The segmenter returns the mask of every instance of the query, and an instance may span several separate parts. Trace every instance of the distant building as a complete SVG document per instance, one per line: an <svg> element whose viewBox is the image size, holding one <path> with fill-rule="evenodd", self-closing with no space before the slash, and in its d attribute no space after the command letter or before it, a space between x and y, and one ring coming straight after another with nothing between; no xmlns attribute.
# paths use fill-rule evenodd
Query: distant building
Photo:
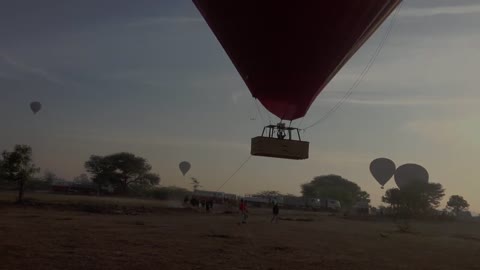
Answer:
<svg viewBox="0 0 480 270"><path fill-rule="evenodd" d="M270 205L271 201L269 198L260 197L254 196L246 196L242 198L248 205L256 207L265 207Z"/></svg>
<svg viewBox="0 0 480 270"><path fill-rule="evenodd" d="M77 183L66 181L55 181L51 187L52 191L56 193L72 194L87 195L94 195L98 194L98 186L93 183ZM101 188L100 192L102 194L113 194L113 188L109 186Z"/></svg>
<svg viewBox="0 0 480 270"><path fill-rule="evenodd" d="M341 209L341 205L340 201L332 199L316 198L310 198L291 196L286 196L281 199L281 203L280 203L283 207L297 209L308 209L316 211L338 211Z"/></svg>
<svg viewBox="0 0 480 270"><path fill-rule="evenodd" d="M233 194L227 194L223 192L208 191L202 190L196 190L192 193L192 197L200 201L207 200L212 200L215 202L213 203L221 204L227 201L236 201L238 198L238 196Z"/></svg>
<svg viewBox="0 0 480 270"><path fill-rule="evenodd" d="M365 201L361 201L363 202L357 202L353 207L353 211L354 209L355 214L362 215L370 215L371 213L371 208L369 204L369 202Z"/></svg>

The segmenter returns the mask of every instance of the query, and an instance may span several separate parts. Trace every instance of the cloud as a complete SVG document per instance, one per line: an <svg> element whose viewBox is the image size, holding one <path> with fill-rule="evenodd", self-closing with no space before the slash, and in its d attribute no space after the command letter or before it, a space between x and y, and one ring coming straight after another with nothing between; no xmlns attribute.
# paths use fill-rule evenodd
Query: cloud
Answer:
<svg viewBox="0 0 480 270"><path fill-rule="evenodd" d="M73 135L79 133L74 130L70 130L69 135L51 135L56 138L54 139L68 141L74 140L100 143L103 145L119 145L126 146L130 145L137 146L160 147L197 148L226 149L246 151L250 151L250 145L247 143L243 143L239 141L229 140L221 140L213 138L208 139L204 138L180 137L181 136L171 137L166 136L162 137L146 135L144 136L135 135L128 136L130 135L113 136L110 134L96 134L95 132L83 130L84 134L81 136Z"/></svg>
<svg viewBox="0 0 480 270"><path fill-rule="evenodd" d="M466 5L448 6L428 8L406 8L400 12L400 16L407 17L421 17L441 15L456 15L473 14L480 13L480 4L475 4L473 5Z"/></svg>
<svg viewBox="0 0 480 270"><path fill-rule="evenodd" d="M0 58L4 60L5 62L18 71L40 77L49 82L55 84L63 86L66 84L61 79L47 71L43 69L36 67L31 66L21 62L16 59L13 58L7 54L0 54Z"/></svg>
<svg viewBox="0 0 480 270"><path fill-rule="evenodd" d="M131 22L127 25L133 27L137 27L152 26L162 24L181 24L200 23L205 21L200 17L186 17L182 16L172 17L167 17L163 16L161 17L154 17L146 18L136 21Z"/></svg>
<svg viewBox="0 0 480 270"><path fill-rule="evenodd" d="M445 148L451 148L468 150L470 155L474 149L478 149L480 146L477 139L480 134L480 130L476 127L477 119L476 114L471 115L467 114L462 114L455 118L425 119L418 119L406 122L404 125L405 130L422 137L424 139L430 141L428 143L440 145Z"/></svg>
<svg viewBox="0 0 480 270"><path fill-rule="evenodd" d="M344 103L361 105L376 106L425 106L429 105L434 106L441 106L464 105L480 105L480 99L475 98L471 99L465 98L442 98L420 97L412 97L410 98L387 98L382 100L376 99L348 99L344 101ZM324 100L326 102L338 103L341 100L338 98L329 98Z"/></svg>
<svg viewBox="0 0 480 270"><path fill-rule="evenodd" d="M411 132L415 134L432 143L445 146L454 144L458 144L458 134L454 131L458 129L458 125L454 121L444 120L417 120L406 122L404 126L406 130Z"/></svg>

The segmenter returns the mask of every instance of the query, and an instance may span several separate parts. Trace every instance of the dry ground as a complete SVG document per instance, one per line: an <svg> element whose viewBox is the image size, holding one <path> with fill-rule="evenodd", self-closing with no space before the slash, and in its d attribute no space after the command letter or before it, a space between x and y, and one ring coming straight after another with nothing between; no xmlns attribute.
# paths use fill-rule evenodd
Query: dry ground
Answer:
<svg viewBox="0 0 480 270"><path fill-rule="evenodd" d="M413 223L413 233L396 233L397 228L391 221L357 221L311 213L281 211L282 216L292 220L283 220L276 224L269 224L269 211L253 209L247 225L238 225L239 217L235 215L199 213L191 210L164 208L169 205L164 202L125 199L102 199L101 204L124 203L132 207L142 206L152 211L129 214L109 214L89 213L81 210L54 206L67 204L98 203L97 198L72 196L34 195L37 200L49 201L49 205L15 206L5 202L8 196L0 195L0 269L200 269L418 269L480 269L480 223Z"/></svg>

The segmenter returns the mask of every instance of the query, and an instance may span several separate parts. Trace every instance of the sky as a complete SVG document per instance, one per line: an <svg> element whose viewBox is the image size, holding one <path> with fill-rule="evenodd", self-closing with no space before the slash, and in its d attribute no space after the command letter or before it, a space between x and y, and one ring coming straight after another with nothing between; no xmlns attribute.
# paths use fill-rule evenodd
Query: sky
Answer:
<svg viewBox="0 0 480 270"><path fill-rule="evenodd" d="M191 187L190 182L179 173L178 163L186 159L193 165L188 177L198 177L204 189L215 190L223 184L249 155L251 138L260 134L263 126L278 119L261 107L259 112L248 90L222 48L190 0L86 0L82 1L64 0L14 0L3 2L0 11L0 149L12 149L15 144L28 144L33 147L35 162L45 171L49 170L64 178L70 179L84 172L83 164L92 154L104 155L125 151L147 158L162 179L160 184ZM475 0L405 0L388 39L373 66L347 101L325 121L302 134L304 139L310 141L310 159L299 161L254 157L221 189L226 192L246 194L264 190L277 190L285 193L300 194L300 185L319 175L338 174L358 184L371 195L373 205L379 205L384 192L370 175L369 162L378 157L389 157L399 166L406 163L418 163L429 171L431 182L441 183L446 189L446 198L457 193L469 201L473 212L480 212L480 172L476 170L480 155L480 127L478 120L480 109L479 75L480 61L480 3ZM357 80L386 33L391 17L338 74L319 96L304 119L295 123L301 127L314 123L333 107ZM35 117L29 109L29 103L35 100L41 101L44 107ZM385 188L396 187L392 179Z"/></svg>

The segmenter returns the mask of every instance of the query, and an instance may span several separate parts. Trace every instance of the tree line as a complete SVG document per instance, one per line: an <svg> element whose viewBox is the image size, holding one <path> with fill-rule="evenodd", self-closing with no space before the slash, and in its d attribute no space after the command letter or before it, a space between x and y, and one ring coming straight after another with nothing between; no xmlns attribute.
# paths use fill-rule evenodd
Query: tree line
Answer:
<svg viewBox="0 0 480 270"><path fill-rule="evenodd" d="M420 183L411 185L404 189L393 188L386 191L384 196L382 196L382 202L389 205L386 209L384 206L381 210L387 209L389 213L395 216L408 217L414 217L429 216L438 214L438 209L445 195L445 190L441 184L437 183ZM318 176L309 182L301 185L301 193L304 198L315 198L334 199L340 201L343 209L350 209L358 202L365 202L370 203L370 195L364 191L355 183L336 175L328 175L324 176ZM458 216L464 212L468 217L468 213L469 204L461 195L452 195L448 201L446 207L442 212ZM253 195L256 196L269 198L295 196L288 194L282 194L277 191L262 191Z"/></svg>
<svg viewBox="0 0 480 270"><path fill-rule="evenodd" d="M92 155L85 163L84 166L90 177L85 174L79 176L73 181L79 184L95 184L99 193L105 187L111 187L116 194L128 194L130 189L141 189L145 190L158 185L161 179L158 174L152 173L152 166L143 158L130 153L123 152L105 156ZM18 191L17 201L22 203L25 190L28 185L34 183L37 185L51 185L54 181L59 180L53 173L47 172L41 180L34 176L41 170L34 163L32 157L32 148L27 145L16 145L12 151L3 151L0 158L0 181L14 186ZM176 187L175 191L181 190Z"/></svg>
<svg viewBox="0 0 480 270"><path fill-rule="evenodd" d="M146 159L127 152L122 152L105 156L92 155L83 165L90 176L83 174L74 179L74 183L87 185L92 184L96 186L98 195L102 189L109 187L117 194L125 195L135 193L159 199L180 198L190 193L187 189L172 187L157 187L161 179L159 175L152 172L152 167ZM445 190L440 183L423 183L419 182L402 189L394 188L387 190L381 201L389 205L389 210L396 215L413 216L429 215L437 210L445 195ZM27 145L16 145L12 151L3 151L0 158L0 182L6 182L15 185L18 192L17 202L22 202L26 185L50 185L58 179L53 173L47 171L41 181L33 176L41 170L34 163L32 157L32 148ZM337 175L316 176L309 182L301 185L302 196L308 198L321 198L338 200L344 209L350 209L358 202L370 202L370 195L355 183ZM469 203L461 196L453 194L448 201L446 210L458 216L469 208ZM290 194L283 195L275 191L266 191L255 194L262 197L295 196ZM198 179L192 177L192 184L195 190L200 187Z"/></svg>

